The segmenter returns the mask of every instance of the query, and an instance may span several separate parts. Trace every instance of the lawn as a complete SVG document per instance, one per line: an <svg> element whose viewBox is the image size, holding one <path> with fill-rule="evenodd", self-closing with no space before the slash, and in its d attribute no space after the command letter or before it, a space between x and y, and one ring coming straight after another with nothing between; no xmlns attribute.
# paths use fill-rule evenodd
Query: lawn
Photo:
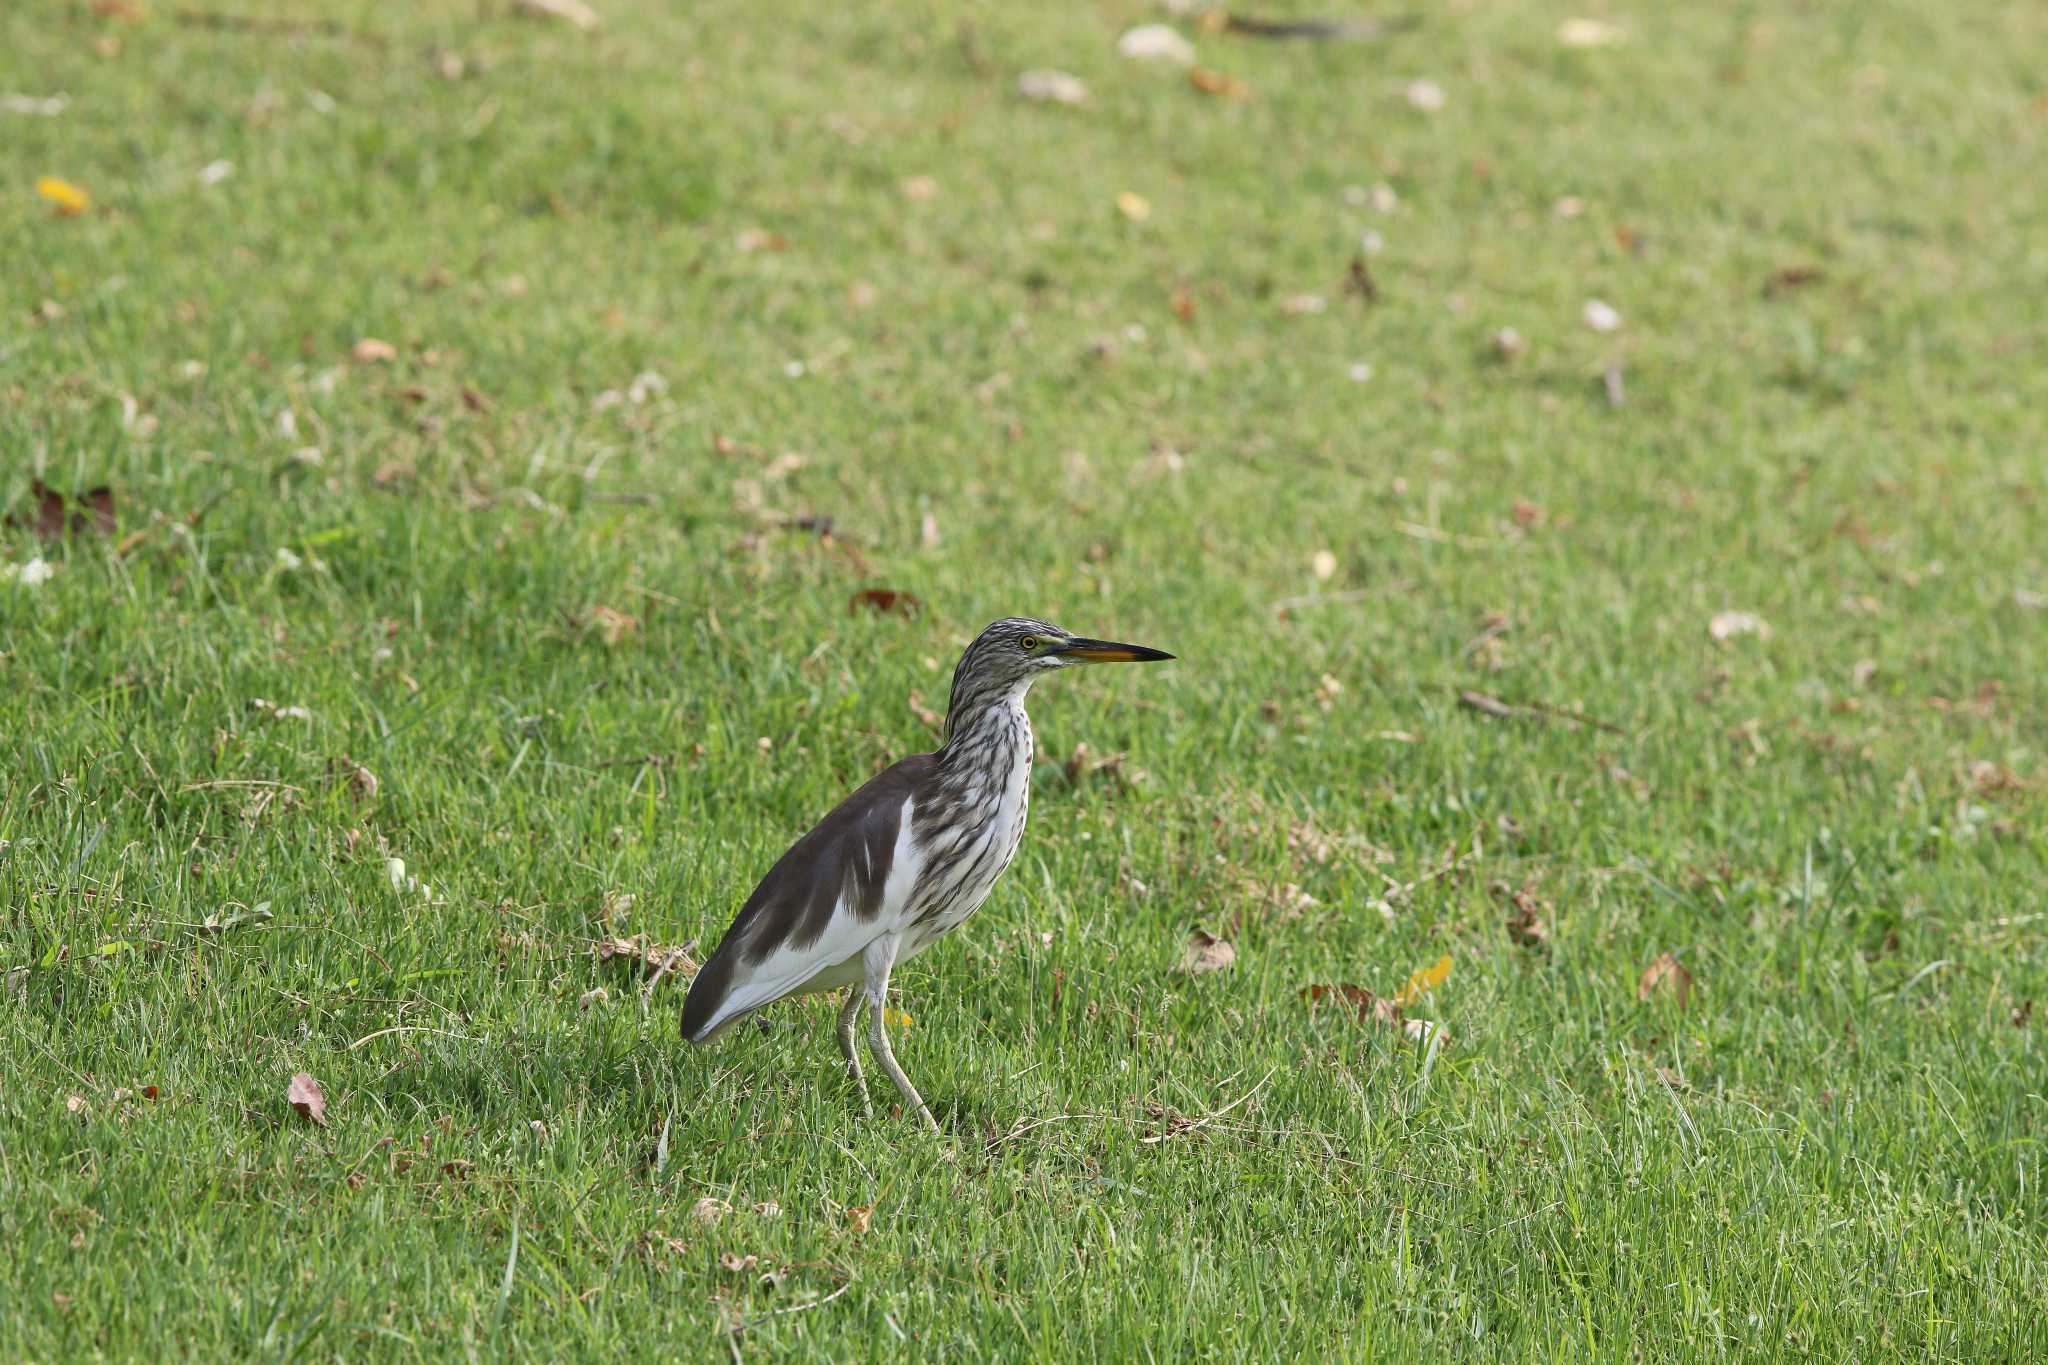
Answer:
<svg viewBox="0 0 2048 1365"><path fill-rule="evenodd" d="M1180 20L1203 74L1118 55L1147 7L598 1L599 28L519 16L508 0L255 5L15 0L0 20L0 1102L0 1357L1039 1359L2039 1359L2048 1349L2048 165L2048 12L2033 4L1428 5L1416 26L1359 41L1277 41ZM781 1006L706 1050L678 1041L683 983L786 843L884 762L929 746L957 651L987 620L1015 612L1174 651L1175 664L1063 674L1033 694L1041 756L1023 851L977 919L897 975L896 1052L945 1122L860 1113L820 1000ZM1023 98L1018 74L1050 66L1086 83L1080 105Z"/></svg>

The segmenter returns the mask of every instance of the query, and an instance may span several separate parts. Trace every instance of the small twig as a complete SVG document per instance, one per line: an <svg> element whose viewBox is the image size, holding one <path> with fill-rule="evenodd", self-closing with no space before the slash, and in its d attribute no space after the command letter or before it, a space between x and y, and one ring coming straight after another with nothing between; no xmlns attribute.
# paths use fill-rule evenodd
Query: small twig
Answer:
<svg viewBox="0 0 2048 1365"><path fill-rule="evenodd" d="M1369 41L1419 26L1421 19L1419 15L1401 15L1386 19L1345 20L1341 19L1270 20L1229 13L1224 20L1225 31L1244 36L1283 40L1303 40L1318 41L1341 40Z"/></svg>
<svg viewBox="0 0 2048 1365"><path fill-rule="evenodd" d="M814 1300L769 1311L754 1319L739 1322L726 1329L729 1336L738 1334L773 1318L817 1308L836 1299L850 1289L853 1281L849 1279L832 1292Z"/></svg>
<svg viewBox="0 0 2048 1365"><path fill-rule="evenodd" d="M1140 1144L1155 1144L1171 1138L1198 1131L1219 1119L1234 1109L1244 1104L1266 1086L1277 1072L1278 1067L1273 1067L1259 1082L1230 1104L1211 1112L1200 1119L1184 1127L1139 1138Z"/></svg>
<svg viewBox="0 0 2048 1365"><path fill-rule="evenodd" d="M1580 712L1540 702L1512 704L1492 695L1471 690L1461 690L1458 697L1460 705L1495 718L1510 719L1524 715L1542 718L1553 718L1598 729L1619 735L1626 735L1627 731L1620 726Z"/></svg>

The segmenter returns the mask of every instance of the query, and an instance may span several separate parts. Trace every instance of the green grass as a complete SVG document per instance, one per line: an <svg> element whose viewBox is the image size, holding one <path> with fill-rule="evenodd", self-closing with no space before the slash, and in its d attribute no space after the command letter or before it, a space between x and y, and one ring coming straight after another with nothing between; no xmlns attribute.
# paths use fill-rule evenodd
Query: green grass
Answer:
<svg viewBox="0 0 2048 1365"><path fill-rule="evenodd" d="M2030 4L1601 6L1626 43L1572 52L1554 36L1572 5L1450 5L1380 44L1300 46L1197 33L1204 59L1253 88L1237 103L1114 54L1145 7L601 4L595 35L475 3L238 7L340 21L340 30L234 32L34 0L0 13L0 94L69 95L60 116L0 115L0 504L33 514L30 484L115 490L113 536L0 532L0 564L47 558L53 579L0 590L0 1357L857 1359L1638 1358L2023 1359L2048 1351L2047 1010L2048 710L2048 199L2047 18ZM900 975L899 1057L951 1123L936 1140L899 1115L862 1123L817 1000L701 1052L678 1043L674 980L643 1015L635 981L591 952L612 931L707 947L785 842L882 762L931 743L907 698L940 706L956 650L988 618L1017 611L1174 650L1179 664L1057 678L1034 697L1045 758L1023 853L979 918ZM1446 952L1454 970L1414 1011L1451 1031L1435 1052L1300 993L1352 981L1384 995ZM1085 109L1021 103L1015 72L1049 64L1091 84ZM1462 689L1594 716L1616 730L1460 707ZM1228 937L1236 965L1198 978L1176 970L1191 929ZM914 620L847 610L863 585L915 592ZM44 174L84 186L92 211L60 219L33 189ZM1667 951L1697 982L1686 1002L1636 985ZM1527 947L1507 927L1510 890L1534 897L1548 937ZM324 1130L285 1103L298 1070L326 1086ZM1342 289L1367 231L1377 302ZM1727 610L1760 615L1770 634L1710 638ZM1062 772L1082 742L1130 779ZM1435 115L1402 100L1413 76L1447 90ZM588 623L597 606L635 618L615 644ZM1626 319L1607 335L1580 321L1593 297ZM775 522L830 515L834 543ZM387 855L432 889L393 892Z"/></svg>

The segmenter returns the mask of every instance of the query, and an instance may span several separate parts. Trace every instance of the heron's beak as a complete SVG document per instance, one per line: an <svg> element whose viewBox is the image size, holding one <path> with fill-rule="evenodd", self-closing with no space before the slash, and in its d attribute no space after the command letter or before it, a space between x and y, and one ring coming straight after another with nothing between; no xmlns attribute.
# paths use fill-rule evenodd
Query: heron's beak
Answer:
<svg viewBox="0 0 2048 1365"><path fill-rule="evenodd" d="M1085 638L1074 638L1054 647L1051 652L1070 657L1081 662L1144 662L1170 660L1176 656L1159 650L1137 645Z"/></svg>

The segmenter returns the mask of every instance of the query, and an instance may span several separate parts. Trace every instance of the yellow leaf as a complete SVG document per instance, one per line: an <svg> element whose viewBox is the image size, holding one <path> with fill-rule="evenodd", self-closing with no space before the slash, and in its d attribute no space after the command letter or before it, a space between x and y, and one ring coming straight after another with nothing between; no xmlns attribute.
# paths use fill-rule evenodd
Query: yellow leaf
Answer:
<svg viewBox="0 0 2048 1365"><path fill-rule="evenodd" d="M38 179L36 189L41 196L53 203L58 213L64 216L77 216L86 212L91 206L90 195L83 189L67 181L54 177L46 176Z"/></svg>
<svg viewBox="0 0 2048 1365"><path fill-rule="evenodd" d="M1133 192L1126 191L1118 195L1116 202L1119 212L1128 219L1135 222L1143 222L1151 216L1151 206L1148 200Z"/></svg>
<svg viewBox="0 0 2048 1365"><path fill-rule="evenodd" d="M1397 1005L1405 1006L1419 1000L1447 978L1453 968L1453 958L1447 954L1430 966L1415 971L1394 998Z"/></svg>
<svg viewBox="0 0 2048 1365"><path fill-rule="evenodd" d="M906 1012L890 1007L883 1010L883 1018L886 1025L897 1028L909 1028L915 1023L912 1016Z"/></svg>

